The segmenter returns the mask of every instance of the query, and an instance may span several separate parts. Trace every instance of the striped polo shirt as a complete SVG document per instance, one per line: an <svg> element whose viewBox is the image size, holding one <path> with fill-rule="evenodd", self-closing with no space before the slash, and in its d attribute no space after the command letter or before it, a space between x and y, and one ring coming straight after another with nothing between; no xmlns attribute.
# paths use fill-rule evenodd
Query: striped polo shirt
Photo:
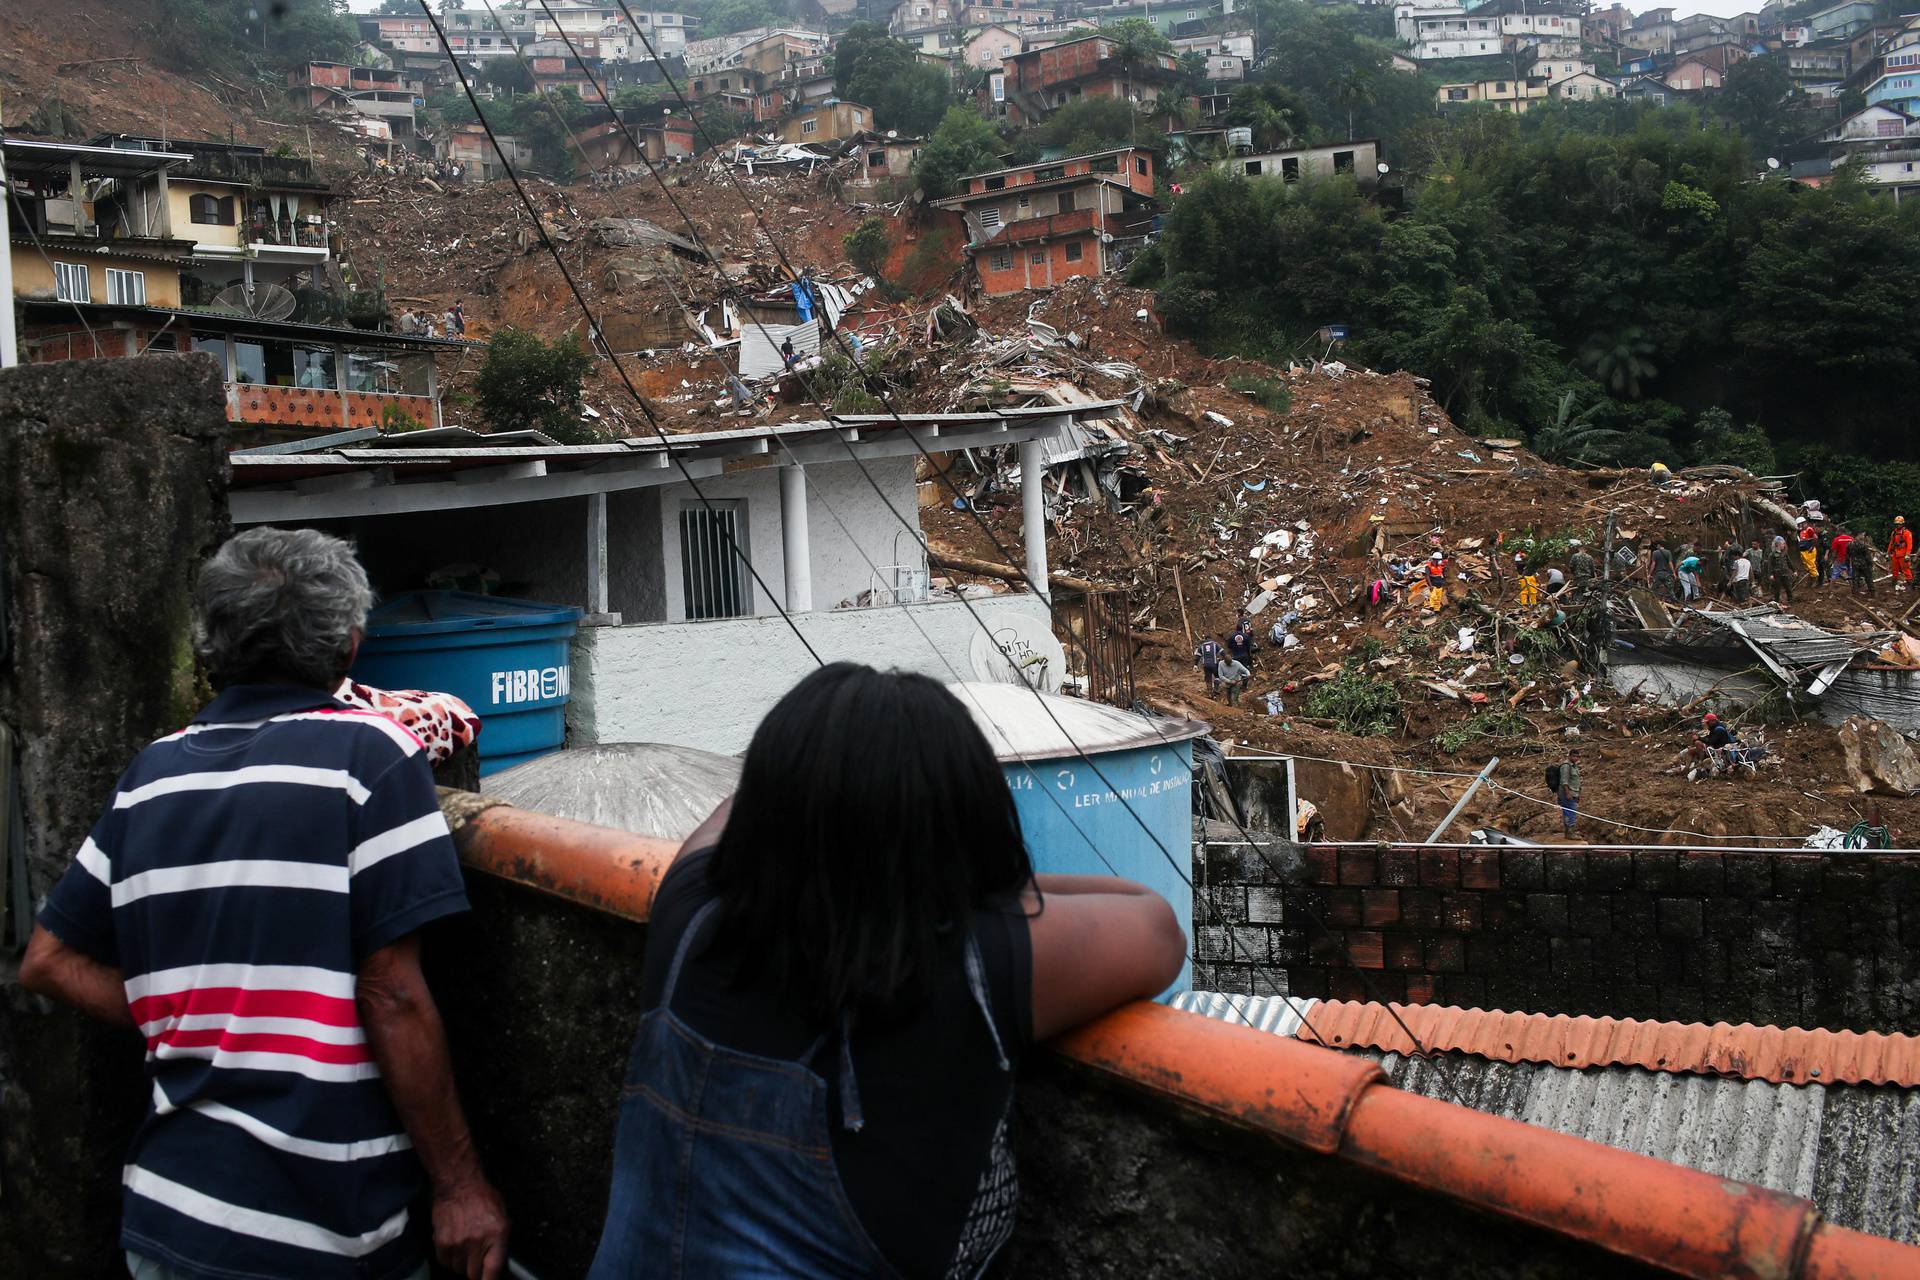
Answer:
<svg viewBox="0 0 1920 1280"><path fill-rule="evenodd" d="M424 1262L422 1235L408 1215L423 1178L369 1049L355 1002L356 970L365 956L466 905L463 882L423 748L411 733L379 714L346 707L314 689L248 684L224 690L189 727L151 744L129 765L106 810L43 908L39 921L65 943L121 970L131 1010L145 1038L150 1106L124 1167L122 1247L204 1280L387 1280L408 1275Z"/></svg>

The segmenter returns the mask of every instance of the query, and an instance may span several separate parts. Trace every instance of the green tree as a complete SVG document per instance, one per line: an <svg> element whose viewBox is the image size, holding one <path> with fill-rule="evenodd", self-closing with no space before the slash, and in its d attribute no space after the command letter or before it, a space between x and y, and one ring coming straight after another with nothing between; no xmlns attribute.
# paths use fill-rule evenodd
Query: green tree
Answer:
<svg viewBox="0 0 1920 1280"><path fill-rule="evenodd" d="M591 355L569 334L549 344L532 332L507 327L490 339L487 357L475 382L475 396L482 415L494 432L538 429L564 444L588 443L596 437L582 419L581 382L592 363Z"/></svg>
<svg viewBox="0 0 1920 1280"><path fill-rule="evenodd" d="M1655 344L1640 326L1630 325L1612 333L1594 336L1580 351L1581 364L1612 393L1630 399L1640 399L1644 383L1659 375L1653 358L1656 353Z"/></svg>
<svg viewBox="0 0 1920 1280"><path fill-rule="evenodd" d="M1530 442L1533 451L1545 460L1557 462L1582 461L1591 462L1602 451L1618 444L1622 433L1616 430L1597 426L1591 421L1598 407L1593 405L1578 413L1574 412L1576 392L1570 388L1561 395L1552 422L1534 433Z"/></svg>
<svg viewBox="0 0 1920 1280"><path fill-rule="evenodd" d="M1102 28L1101 34L1112 41L1111 58L1122 70L1126 78L1126 98L1130 105L1137 101L1132 81L1138 72L1156 63L1160 57L1170 55L1173 49L1171 41L1143 19L1127 18Z"/></svg>
<svg viewBox="0 0 1920 1280"><path fill-rule="evenodd" d="M991 125L969 106L956 106L948 109L915 163L914 179L929 198L937 198L950 194L964 175L992 168L998 161L1002 146L1000 138Z"/></svg>
<svg viewBox="0 0 1920 1280"><path fill-rule="evenodd" d="M1270 81L1238 85L1232 92L1221 123L1231 127L1246 127L1252 129L1255 146L1270 149L1286 145L1305 131L1308 111L1298 94L1283 85Z"/></svg>
<svg viewBox="0 0 1920 1280"><path fill-rule="evenodd" d="M937 126L952 98L950 79L945 70L922 61L913 46L892 38L878 23L860 22L849 28L835 45L835 80L842 97L873 108L876 126L914 136L924 135Z"/></svg>
<svg viewBox="0 0 1920 1280"><path fill-rule="evenodd" d="M1354 127L1355 107L1372 106L1377 100L1378 95L1376 86L1380 72L1356 65L1345 71L1337 78L1332 87L1333 101L1346 111L1347 137L1351 141L1355 136Z"/></svg>
<svg viewBox="0 0 1920 1280"><path fill-rule="evenodd" d="M487 60L479 75L481 83L495 90L518 94L533 93L535 86L530 71L522 59L510 57L496 57Z"/></svg>
<svg viewBox="0 0 1920 1280"><path fill-rule="evenodd" d="M855 268L877 280L885 280L884 271L890 249L886 220L877 216L865 219L843 239L843 247L849 261Z"/></svg>
<svg viewBox="0 0 1920 1280"><path fill-rule="evenodd" d="M1734 65L1726 74L1723 88L1713 101L1714 111L1729 121L1745 136L1753 150L1751 158L1756 161L1765 158L1789 140L1795 117L1794 103L1801 95L1789 77L1783 61L1774 57L1748 58Z"/></svg>

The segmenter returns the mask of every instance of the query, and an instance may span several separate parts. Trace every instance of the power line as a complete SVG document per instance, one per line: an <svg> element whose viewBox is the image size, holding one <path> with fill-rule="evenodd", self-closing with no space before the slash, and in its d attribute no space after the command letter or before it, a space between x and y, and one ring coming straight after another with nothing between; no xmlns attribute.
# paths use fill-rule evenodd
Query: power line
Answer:
<svg viewBox="0 0 1920 1280"><path fill-rule="evenodd" d="M1085 762L1102 784L1113 794L1120 799L1123 807L1127 812L1148 836L1162 855L1173 868L1178 878L1186 885L1190 892L1193 890L1192 880L1186 870L1182 869L1178 861L1174 859L1171 853L1153 830L1126 800L1124 794L1111 782L1093 759L1073 738L1055 714L1043 695L1038 690L1028 686L1038 702L1043 712L1074 751L1078 758ZM603 104L613 116L615 122L639 155L649 174L654 177L655 181L660 183L665 191L665 185L652 164L645 159L644 151L635 140L616 110L614 110L603 85L586 70L585 63L580 60L577 50L566 35L550 9L546 7L544 0L539 0L549 19L554 21L557 30L561 30L562 38L577 63L581 66L582 72L595 89ZM902 524L921 546L925 549L925 543L924 536L916 525L906 521L894 507L855 450L853 450L850 443L842 439L843 446L868 483L875 491L889 511ZM631 12L627 10L623 0L622 9L630 24L646 46L650 55L654 57L656 65L660 65L670 87L688 111L689 117L707 140L710 147L712 143L711 136L707 135L704 127L693 113L691 106L680 92L678 86L674 83L670 74L665 72L664 65L660 63L651 43L646 34L632 18ZM791 262L779 244L777 239L766 225L757 207L753 206L751 200L746 198L744 191L734 179L734 186L747 201L749 207L762 233L767 236L770 245L783 266L791 276L797 279L801 278L794 269ZM549 253L553 257L567 279L577 304L590 324L594 327L595 332L599 332L598 324L591 307L579 290L573 283L571 276L567 271L556 250L544 233L542 228L542 241ZM887 408L898 427L906 433L909 440L920 454L946 479L950 489L957 493L950 479L946 477L944 470L940 468L904 421L882 394L882 402ZM467 90L467 95L477 114L481 116L481 122L487 134L497 153L501 150L490 126L485 120L462 70L461 78L463 85ZM686 212L679 204L677 200L673 200L669 192L670 201L681 215L695 239L696 245L712 259L712 255L700 241L698 229ZM976 624L985 633L991 636L991 630L973 607L972 603L963 595L959 599ZM1349 954L1348 959L1363 982L1377 999L1379 994L1370 977L1352 959ZM1388 1012L1401 1026L1415 1043L1419 1043L1417 1035L1410 1029L1386 1001L1380 1001L1388 1007ZM1152 719L1148 716L1147 721L1163 745L1171 746L1171 744ZM1045 594L1030 579L1026 579L1030 588L1034 593L1036 598L1045 599ZM1109 871L1113 871L1113 866L1089 839L1089 845L1095 848L1096 856L1100 857L1102 863L1108 867ZM527 203L530 215L532 211L531 205L516 178L515 183L516 190L521 196L523 203ZM1451 1081L1445 1068L1436 1061L1436 1069L1448 1083L1452 1087ZM622 379L626 384L629 391L638 400L638 394L633 387L630 381L625 378L624 370L621 370ZM651 412L642 402L643 409L647 412L649 420L655 427L657 433L660 429ZM997 539L992 539L1003 555L1010 555ZM441 37L444 48L446 44L444 34L436 21L436 31ZM798 463L797 456L793 455L791 449L782 442L783 447L790 457L794 457L796 464ZM501 154L502 162L507 168L510 177L513 176L511 166L507 164L505 156ZM1097 664L1097 660L1088 648L1087 654L1090 664ZM584 149L580 149L582 155L587 161L591 171L592 165L591 157L586 156ZM489 3L489 12L496 25L500 24L496 13L494 15ZM851 352L847 352L849 359L858 367L857 358ZM614 360L617 369L619 367L617 358L608 348L609 358ZM1217 907L1208 899L1208 906L1217 914ZM988 534L989 538L993 538L992 532L981 522L983 528ZM1266 857L1264 849L1259 854L1271 866L1271 862ZM845 351L844 341L840 341L836 333L834 337ZM1251 840L1251 835L1242 825L1241 830ZM1464 1101L1455 1089L1456 1100ZM762 322L761 329L763 336L767 333ZM1327 927L1323 919L1321 922L1323 929ZM922 632L924 638L928 638L931 645L931 640ZM820 406L825 413L826 406ZM567 130L571 138L571 129ZM800 468L804 474L804 465ZM449 47L448 52L451 58L451 51ZM575 146L579 145L576 137ZM816 662L820 659L815 654ZM977 513L974 518L979 521ZM777 431L774 438L778 439ZM1228 936L1232 937L1230 929ZM758 581L757 570L755 576ZM1081 833L1085 839L1085 832ZM1058 804L1057 798L1053 801ZM1277 874L1279 869L1274 868ZM430 20L433 15L429 14ZM836 435L836 439L841 438Z"/></svg>

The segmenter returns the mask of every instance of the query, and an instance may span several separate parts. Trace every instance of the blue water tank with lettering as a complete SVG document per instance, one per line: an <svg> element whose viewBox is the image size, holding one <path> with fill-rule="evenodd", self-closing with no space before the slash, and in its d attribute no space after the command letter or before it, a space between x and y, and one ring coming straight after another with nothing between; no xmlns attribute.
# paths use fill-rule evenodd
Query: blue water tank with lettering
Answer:
<svg viewBox="0 0 1920 1280"><path fill-rule="evenodd" d="M1192 740L1210 731L1205 723L1145 716L1113 706L1065 696L1038 693L1020 684L974 682L949 686L969 708L995 750L1013 794L1030 855L1038 873L1117 875L1145 884L1168 900L1190 940L1193 936L1192 853ZM1190 962L1170 991L1190 987Z"/></svg>
<svg viewBox="0 0 1920 1280"><path fill-rule="evenodd" d="M582 611L577 607L443 590L406 593L389 599L370 612L366 633L351 674L356 682L383 688L443 691L462 698L482 719L478 750L482 776L558 750L564 743L565 709L570 695L570 648Z"/></svg>

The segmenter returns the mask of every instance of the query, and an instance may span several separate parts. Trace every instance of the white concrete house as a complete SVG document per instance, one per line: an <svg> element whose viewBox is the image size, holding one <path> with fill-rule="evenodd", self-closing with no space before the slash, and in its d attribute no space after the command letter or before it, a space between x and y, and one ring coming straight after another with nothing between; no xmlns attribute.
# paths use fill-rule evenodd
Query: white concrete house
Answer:
<svg viewBox="0 0 1920 1280"><path fill-rule="evenodd" d="M1003 656L1022 646L1062 672L1066 655L1052 633L1049 599L1023 591L962 600L927 598L928 565L919 529L916 465L922 447L935 455L1011 444L1020 450L1026 575L1037 583L1049 582L1042 488L1045 441L1114 408L1105 403L973 414L853 417L689 435L580 446L510 443L468 432L465 442L408 446L408 435L347 439L234 453L230 503L235 524L311 525L354 539L378 590L411 591L444 565L482 566L498 577L498 595L580 606L588 614L573 645L569 745L650 740L736 753L771 704L815 663L778 614L783 607L819 657L918 670L942 680L1016 679Z"/></svg>

